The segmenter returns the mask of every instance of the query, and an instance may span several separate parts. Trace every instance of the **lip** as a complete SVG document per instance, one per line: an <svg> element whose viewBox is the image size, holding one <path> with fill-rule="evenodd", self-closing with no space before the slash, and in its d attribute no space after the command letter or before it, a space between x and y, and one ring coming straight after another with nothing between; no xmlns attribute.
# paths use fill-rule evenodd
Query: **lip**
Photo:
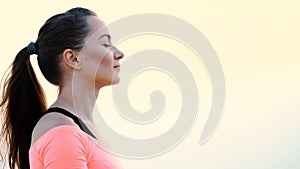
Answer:
<svg viewBox="0 0 300 169"><path fill-rule="evenodd" d="M120 67L119 63L118 65L116 65L112 68L119 68Z"/></svg>

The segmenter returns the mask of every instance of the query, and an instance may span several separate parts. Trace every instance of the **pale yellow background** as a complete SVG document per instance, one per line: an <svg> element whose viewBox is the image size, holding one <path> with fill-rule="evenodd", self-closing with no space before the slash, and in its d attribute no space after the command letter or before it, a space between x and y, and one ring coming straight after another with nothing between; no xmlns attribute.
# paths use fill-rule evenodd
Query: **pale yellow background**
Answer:
<svg viewBox="0 0 300 169"><path fill-rule="evenodd" d="M0 34L0 71L1 77L12 61L17 52L31 41L35 40L39 29L46 19L59 12L63 12L72 7L81 6L94 10L107 24L123 17L146 12L172 15L182 19L194 25L207 37L217 52L225 73L227 93L223 119L212 138L205 145L198 145L199 138L208 114L211 96L211 87L203 66L189 50L169 39L153 36L135 37L118 45L128 58L134 52L150 48L163 49L178 55L191 70L194 75L202 98L199 104L200 111L195 125L184 141L168 153L152 159L140 160L119 159L125 169L151 169L155 168L164 169L180 169L184 168L195 169L288 169L300 168L299 160L300 154L300 92L299 88L300 84L300 58L299 42L300 36L300 3L295 0L264 0L260 1L216 0L209 1L173 0L106 1L72 0L60 1L56 0L32 1L2 1L0 8L1 29ZM152 137L167 130L175 122L180 104L179 91L172 79L164 74L155 71L145 73L137 77L130 88L129 93L130 100L136 109L144 112L149 106L148 101L149 94L153 88L153 84L149 83L154 74L164 80L166 85L154 87L165 92L168 102L165 114L157 123L142 127L132 124L117 116L113 107L109 87L104 89L100 94L101 100L97 104L106 119L113 127L117 131L129 137ZM49 104L56 98L56 88L46 82L40 74L34 56L32 62L47 94ZM142 96L146 97L144 100L136 99Z"/></svg>

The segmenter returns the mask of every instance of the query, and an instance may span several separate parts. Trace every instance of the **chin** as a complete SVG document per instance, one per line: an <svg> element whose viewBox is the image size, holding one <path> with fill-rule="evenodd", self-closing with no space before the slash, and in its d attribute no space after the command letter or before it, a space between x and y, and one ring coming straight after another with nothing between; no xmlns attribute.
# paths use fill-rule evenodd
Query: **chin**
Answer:
<svg viewBox="0 0 300 169"><path fill-rule="evenodd" d="M111 85L118 84L120 82L120 78L116 78L112 80L114 81L111 82Z"/></svg>
<svg viewBox="0 0 300 169"><path fill-rule="evenodd" d="M120 78L118 74L114 74L111 80L111 85L118 84L120 82Z"/></svg>

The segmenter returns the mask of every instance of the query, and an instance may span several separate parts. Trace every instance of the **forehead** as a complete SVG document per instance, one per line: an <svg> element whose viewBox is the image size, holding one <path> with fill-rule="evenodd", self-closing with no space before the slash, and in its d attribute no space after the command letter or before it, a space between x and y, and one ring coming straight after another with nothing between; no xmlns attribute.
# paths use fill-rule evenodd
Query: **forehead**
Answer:
<svg viewBox="0 0 300 169"><path fill-rule="evenodd" d="M88 22L90 29L90 33L89 31L88 38L91 39L96 39L100 37L101 35L105 34L109 34L109 30L107 28L106 24L96 16L91 16L87 18L87 22Z"/></svg>

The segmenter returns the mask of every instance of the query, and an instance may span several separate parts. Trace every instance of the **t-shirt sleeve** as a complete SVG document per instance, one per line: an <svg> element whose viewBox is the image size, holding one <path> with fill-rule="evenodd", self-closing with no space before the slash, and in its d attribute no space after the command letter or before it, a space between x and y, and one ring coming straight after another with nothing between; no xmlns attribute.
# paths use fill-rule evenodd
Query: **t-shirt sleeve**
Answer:
<svg viewBox="0 0 300 169"><path fill-rule="evenodd" d="M47 135L48 138L43 147L41 153L42 160L44 164L45 169L87 169L87 146L85 140L79 131L80 130L73 126L74 127L63 127L58 130Z"/></svg>

